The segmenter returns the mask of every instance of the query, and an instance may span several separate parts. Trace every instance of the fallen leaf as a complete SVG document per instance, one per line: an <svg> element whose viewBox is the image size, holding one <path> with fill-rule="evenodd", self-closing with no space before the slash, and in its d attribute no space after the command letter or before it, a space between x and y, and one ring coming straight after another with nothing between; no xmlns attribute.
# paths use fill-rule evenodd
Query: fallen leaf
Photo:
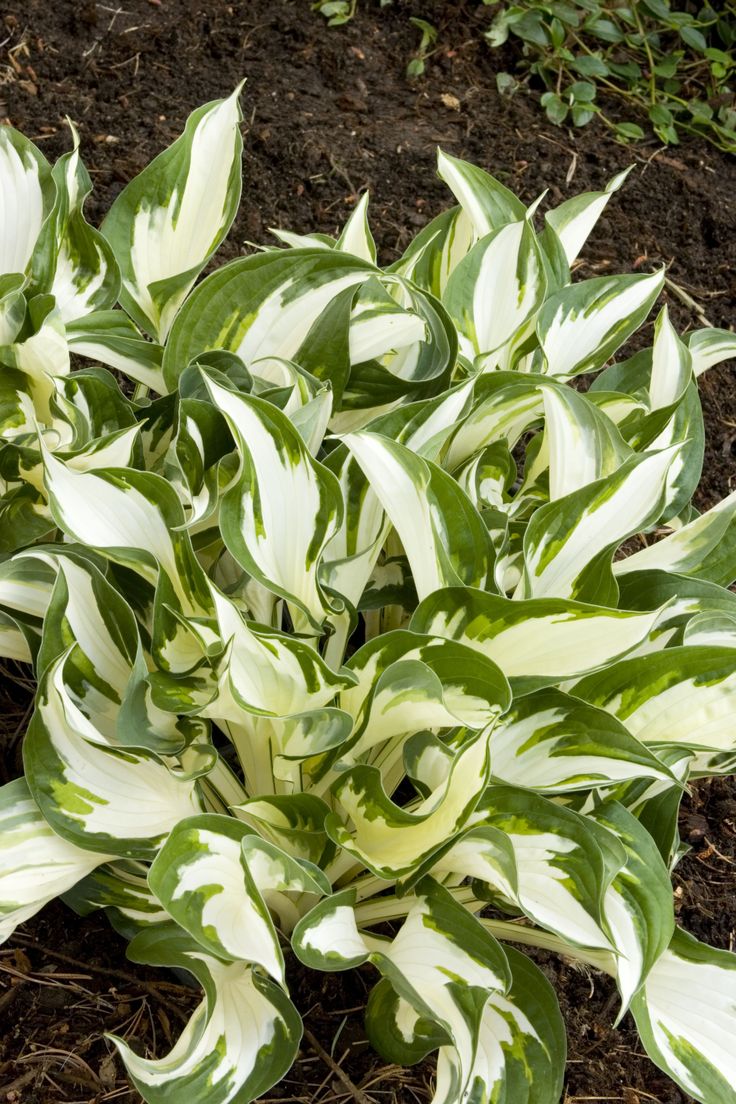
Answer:
<svg viewBox="0 0 736 1104"><path fill-rule="evenodd" d="M99 1068L98 1075L101 1082L105 1087L113 1087L117 1079L117 1074L115 1058L113 1054L108 1054L101 1063Z"/></svg>

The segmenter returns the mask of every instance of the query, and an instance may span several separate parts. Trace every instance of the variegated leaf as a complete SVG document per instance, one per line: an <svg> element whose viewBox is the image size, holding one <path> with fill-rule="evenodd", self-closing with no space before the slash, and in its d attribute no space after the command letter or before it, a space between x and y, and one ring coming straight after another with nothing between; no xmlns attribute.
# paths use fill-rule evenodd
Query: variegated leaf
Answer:
<svg viewBox="0 0 736 1104"><path fill-rule="evenodd" d="M26 386L36 418L41 423L48 424L51 420L51 401L55 392L55 380L70 373L70 360L64 325L52 295L38 295L29 302L27 322L30 331L20 340L0 351L0 362L21 372L26 378Z"/></svg>
<svg viewBox="0 0 736 1104"><path fill-rule="evenodd" d="M663 570L713 582L725 587L736 579L736 492L733 492L711 509L670 534L627 557L616 562L613 572L618 576L640 571Z"/></svg>
<svg viewBox="0 0 736 1104"><path fill-rule="evenodd" d="M123 1060L131 1080L149 1104L168 1104L174 1098L195 1100L200 1104L251 1104L286 1074L296 1056L302 1031L300 1017L281 987L242 962L224 962L209 954L176 925L158 925L139 934L128 947L128 957L139 963L183 969L194 975L204 989L204 996L169 1054L158 1060L137 1055L126 1041L114 1035L110 1036Z"/></svg>
<svg viewBox="0 0 736 1104"><path fill-rule="evenodd" d="M445 289L443 300L461 336L461 351L471 360L480 355L486 368L497 367L508 368L513 345L521 342L527 323L543 302L546 289L544 270L534 232L527 220L508 223L480 240L454 270Z"/></svg>
<svg viewBox="0 0 736 1104"><path fill-rule="evenodd" d="M52 514L60 528L75 539L102 552L111 559L130 568L156 587L153 629L153 650L158 663L165 670L189 670L197 663L213 640L212 629L203 621L214 613L210 590L202 569L195 557L185 526L184 510L174 488L161 476L128 468L78 473L42 448L46 485Z"/></svg>
<svg viewBox="0 0 736 1104"><path fill-rule="evenodd" d="M615 836L586 817L531 792L504 786L490 786L471 817L471 824L498 828L507 835L512 845L516 864L518 903L530 919L574 945L609 951L613 949L603 912L604 892L625 862L625 851ZM504 893L508 892L508 880L504 877L498 887Z"/></svg>
<svg viewBox="0 0 736 1104"><path fill-rule="evenodd" d="M545 418L545 435L543 449L549 462L549 499L555 501L574 492L597 480L613 475L633 453L612 421L587 398L571 388L546 385L542 387Z"/></svg>
<svg viewBox="0 0 736 1104"><path fill-rule="evenodd" d="M380 771L376 767L356 766L344 772L333 787L335 797L353 825L351 832L335 814L327 820L326 827L331 838L380 877L393 879L410 873L461 831L479 800L488 777L488 753L489 728L466 741L457 753L446 781L439 789L409 812L392 802L382 786Z"/></svg>
<svg viewBox="0 0 736 1104"><path fill-rule="evenodd" d="M0 346L10 345L14 343L20 332L26 316L27 304L24 292L26 284L26 279L22 273L7 273L0 275ZM2 418L3 432L6 423L7 413Z"/></svg>
<svg viewBox="0 0 736 1104"><path fill-rule="evenodd" d="M736 1100L736 1071L732 1042L736 1025L736 955L707 946L678 928L669 947L653 967L642 990L633 1000L632 1009L640 1035L649 1056L690 1095L703 1104L733 1104Z"/></svg>
<svg viewBox="0 0 736 1104"><path fill-rule="evenodd" d="M537 324L537 334L545 359L545 372L552 376L564 378L600 369L606 361L641 324L649 312L663 286L664 270L649 275L615 276L594 278L566 287L549 297L540 312Z"/></svg>
<svg viewBox="0 0 736 1104"><path fill-rule="evenodd" d="M617 951L616 964L617 981L622 999L619 1020L623 1017L632 999L670 943L675 925L672 889L669 872L651 836L636 817L617 802L606 802L592 811L593 819L619 836L626 853L626 863L605 891L603 911Z"/></svg>
<svg viewBox="0 0 736 1104"><path fill-rule="evenodd" d="M509 707L510 692L504 676L496 665L465 647L448 641L428 640L410 632L396 631L383 634L359 649L348 663L348 668L357 678L356 685L342 691L339 704L355 718L355 732L349 748L340 756L343 764L351 763L384 741L400 739L425 728L435 730L463 726L476 731L486 727Z"/></svg>
<svg viewBox="0 0 736 1104"><path fill-rule="evenodd" d="M526 215L526 209L519 199L507 188L483 170L439 150L438 155L438 174L451 190L471 221L477 238L483 238L492 231L508 223L524 219Z"/></svg>
<svg viewBox="0 0 736 1104"><path fill-rule="evenodd" d="M75 353L116 369L142 385L162 394L166 389L161 368L163 350L161 346L145 339L132 321L122 310L110 311L97 311L71 321L66 328L66 336L70 349Z"/></svg>
<svg viewBox="0 0 736 1104"><path fill-rule="evenodd" d="M326 464L338 477L345 507L341 527L326 548L323 565L324 581L345 598L350 606L357 608L391 526L379 499L352 453L342 444L326 460ZM409 404L395 413L376 421L375 427L427 459L435 460L457 423L461 421L470 404L474 382L470 381L435 399Z"/></svg>
<svg viewBox="0 0 736 1104"><path fill-rule="evenodd" d="M736 617L728 614L711 612L702 612L692 617L683 630L683 643L687 645L736 647Z"/></svg>
<svg viewBox="0 0 736 1104"><path fill-rule="evenodd" d="M144 863L128 860L118 860L100 865L63 895L63 901L80 915L85 916L98 909L104 909L113 927L128 940L152 925L170 923L171 917L151 890L147 880L148 866Z"/></svg>
<svg viewBox="0 0 736 1104"><path fill-rule="evenodd" d="M27 269L44 221L52 205L54 191L49 164L36 146L13 128L4 125L0 130L0 275L24 273Z"/></svg>
<svg viewBox="0 0 736 1104"><path fill-rule="evenodd" d="M76 707L64 684L64 655L48 668L40 684L36 709L24 742L24 761L29 787L45 818L57 833L76 846L110 856L150 858L177 821L202 810L196 780L183 772L178 776L175 763L169 766L149 753L105 747L101 735Z"/></svg>
<svg viewBox="0 0 736 1104"><path fill-rule="evenodd" d="M294 935L294 948L303 962L324 969L342 969L369 959L383 976L368 1005L367 1028L372 1042L391 1061L414 1062L439 1045L437 1087L433 1104L451 1104L460 1099L503 1099L513 1085L515 1098L527 1104L557 1104L564 1064L564 1036L560 1014L550 987L527 960L517 953L503 951L441 886L427 878L418 888L404 924L391 943L370 937L357 928L349 894L339 894L317 906L300 924Z"/></svg>
<svg viewBox="0 0 736 1104"><path fill-rule="evenodd" d="M127 185L114 202L103 223L102 232L111 245L122 274L121 303L139 325L161 342L166 338L176 314L202 268L228 232L240 199L242 141L240 135L239 86L229 98L208 104L191 113L182 136Z"/></svg>
<svg viewBox="0 0 736 1104"><path fill-rule="evenodd" d="M113 306L120 290L120 275L111 247L102 234L87 223L83 214L84 202L92 188L91 180L80 158L78 133L70 122L73 150L62 156L54 167L52 174L56 190L54 205L44 225L35 249L32 262L33 281L37 289L53 295L62 319L66 323L97 310L105 310Z"/></svg>
<svg viewBox="0 0 736 1104"><path fill-rule="evenodd" d="M234 814L251 826L264 840L269 841L295 858L324 866L326 859L334 850L334 845L329 841L324 828L324 822L330 811L329 806L317 796L305 792L285 795L267 795L245 801L232 807Z"/></svg>
<svg viewBox="0 0 736 1104"><path fill-rule="evenodd" d="M487 1099L507 1100L516 1104L559 1104L565 1067L566 1044L564 1023L554 991L544 974L528 957L509 947L503 947L511 973L511 984L507 992L495 991L488 996L480 1021L476 1054L468 1087ZM449 1047L439 1049L435 1104L451 1104L456 1100L457 1062Z"/></svg>
<svg viewBox="0 0 736 1104"><path fill-rule="evenodd" d="M344 441L362 469L400 537L409 560L420 600L439 588L460 583L469 586L485 586L491 578L493 551L488 531L469 499L443 470L413 453L407 448L379 434L364 432L346 435Z"/></svg>
<svg viewBox="0 0 736 1104"><path fill-rule="evenodd" d="M224 414L239 446L241 468L237 479L225 494L221 509L222 537L233 556L258 581L302 610L317 630L334 606L319 584L318 570L323 550L338 529L342 518L342 496L335 476L311 457L299 434L286 417L267 401L233 393L207 377L207 387L218 409Z"/></svg>
<svg viewBox="0 0 736 1104"><path fill-rule="evenodd" d="M736 338L732 332L728 330L712 328L706 328L692 332L690 336L688 345L692 358L693 370L696 377L708 369L723 361L736 357Z"/></svg>
<svg viewBox="0 0 736 1104"><path fill-rule="evenodd" d="M688 349L679 338L670 321L667 306L664 306L655 323L654 342L652 352L652 369L649 387L649 403L652 411L669 406L681 397L692 377L692 356Z"/></svg>
<svg viewBox="0 0 736 1104"><path fill-rule="evenodd" d="M660 570L654 569L647 571L633 571L618 577L621 604L633 609L649 609L654 605L668 603L650 638L656 649L671 643L681 643L688 621L702 614L736 619L736 594L714 583Z"/></svg>
<svg viewBox="0 0 736 1104"><path fill-rule="evenodd" d="M538 685L560 681L602 667L624 656L646 640L660 616L660 609L646 614L613 609L557 598L509 599L470 588L451 587L437 591L422 601L413 615L411 625L413 631L456 640L484 654L501 668L507 678L523 680L525 685Z"/></svg>
<svg viewBox="0 0 736 1104"><path fill-rule="evenodd" d="M524 433L543 420L543 404L539 377L529 377L516 372L493 372L483 374L475 383L473 410L462 420L450 442L444 460L447 470L454 470L484 447L499 440L504 440L512 450Z"/></svg>
<svg viewBox="0 0 736 1104"><path fill-rule="evenodd" d="M736 752L734 717L736 713L736 669L733 650L728 647L671 647L639 658L625 659L598 673L590 675L572 687L573 694L617 716L634 736L647 745L674 744L697 752Z"/></svg>
<svg viewBox="0 0 736 1104"><path fill-rule="evenodd" d="M35 642L33 639L34 635L31 630L16 618L0 610L0 656L23 663L32 663L33 659L32 647Z"/></svg>
<svg viewBox="0 0 736 1104"><path fill-rule="evenodd" d="M177 318L165 346L164 375L169 388L175 388L178 377L190 362L207 350L220 349L234 352L248 368L254 361L272 356L295 361L320 378L332 379L335 371L346 375L349 370L348 329L353 297L362 283L376 275L376 268L351 255L334 250L300 249L259 254L234 261L206 278L190 297ZM330 319L329 333L320 329L323 317L337 306L339 318ZM329 347L336 330L343 330L344 343L337 351Z"/></svg>
<svg viewBox="0 0 736 1104"><path fill-rule="evenodd" d="M263 968L275 981L284 986L284 962L277 935L266 906L251 873L241 845L250 831L242 822L227 816L206 815L187 818L174 827L152 865L148 883L174 920L187 931L211 954L222 960L250 962Z"/></svg>
<svg viewBox="0 0 736 1104"><path fill-rule="evenodd" d="M464 258L476 240L473 225L470 218L464 209L456 206L436 216L414 239L398 262L391 269L421 287L441 300L450 276L459 262Z"/></svg>
<svg viewBox="0 0 736 1104"><path fill-rule="evenodd" d="M531 520L524 537L524 579L517 591L519 597L559 597L615 604L616 591L610 564L615 547L631 535L654 524L662 514L667 504L667 477L671 466L677 457L680 445L673 445L668 448L628 460L612 475L594 482L538 509Z"/></svg>
<svg viewBox="0 0 736 1104"><path fill-rule="evenodd" d="M365 192L361 197L346 223L336 244L336 250L354 255L372 264L376 264L376 246L368 224L368 216L369 193Z"/></svg>
<svg viewBox="0 0 736 1104"><path fill-rule="evenodd" d="M0 830L3 836L0 851L0 943L9 938L16 927L32 916L47 903L73 886L105 860L105 856L96 851L86 850L56 834L45 819L31 794L25 778L19 778L0 788Z"/></svg>
<svg viewBox="0 0 736 1104"><path fill-rule="evenodd" d="M568 266L575 261L612 195L621 188L631 170L631 166L613 177L602 191L582 193L566 201L545 214L545 222L551 227L562 247Z"/></svg>
<svg viewBox="0 0 736 1104"><path fill-rule="evenodd" d="M556 689L549 688L518 698L496 727L491 740L491 772L493 780L547 794L571 792L639 777L654 779L671 779L670 773L651 751L631 735L624 725L602 709L592 707Z"/></svg>

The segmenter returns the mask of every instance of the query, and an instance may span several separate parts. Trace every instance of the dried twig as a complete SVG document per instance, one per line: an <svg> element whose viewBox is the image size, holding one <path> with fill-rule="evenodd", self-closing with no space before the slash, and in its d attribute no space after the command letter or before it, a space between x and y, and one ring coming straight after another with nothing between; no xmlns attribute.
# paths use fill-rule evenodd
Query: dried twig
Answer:
<svg viewBox="0 0 736 1104"><path fill-rule="evenodd" d="M713 327L714 324L707 318L702 307L678 284L669 277L665 276L665 286L678 298L693 311L701 324L707 327Z"/></svg>
<svg viewBox="0 0 736 1104"><path fill-rule="evenodd" d="M309 1044L352 1096L358 1104L376 1104L373 1100L368 1096L355 1084L327 1051L322 1046L310 1030L305 1027L303 1036Z"/></svg>

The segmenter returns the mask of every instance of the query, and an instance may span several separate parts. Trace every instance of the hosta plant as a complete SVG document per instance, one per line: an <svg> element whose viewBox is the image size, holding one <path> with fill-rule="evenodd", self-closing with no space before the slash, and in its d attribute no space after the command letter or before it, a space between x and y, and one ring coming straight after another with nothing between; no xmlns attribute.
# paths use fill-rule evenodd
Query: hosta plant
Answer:
<svg viewBox="0 0 736 1104"><path fill-rule="evenodd" d="M409 1064L437 1051L435 1104L558 1104L565 1061L564 1033L553 989L523 949L541 947L611 974L653 1060L693 1097L708 1104L735 1102L736 956L704 945L675 926L670 871L681 856L677 809L689 779L733 771L736 756L736 534L736 494L702 515L691 505L704 453L696 375L735 352L733 334L709 329L678 337L663 307L639 352L614 358L656 307L663 271L573 281L570 267L622 177L539 216L483 170L441 153L438 169L458 203L428 225L393 266L379 266L363 197L338 239L277 231L278 243L197 279L232 222L240 195L239 91L192 114L182 137L118 195L99 231L84 220L89 184L73 130L70 149L52 169L34 144L7 127L0 133L1 639L3 655L34 667L38 691L23 747L25 774L0 790L0 929L4 937L58 894L80 913L105 908L134 961L187 970L203 988L202 1002L168 1056L140 1055L114 1037L132 1080L149 1103L246 1104L284 1076L298 1051L302 1023L287 990L292 956L318 972L374 967L365 1029L387 1061Z"/></svg>

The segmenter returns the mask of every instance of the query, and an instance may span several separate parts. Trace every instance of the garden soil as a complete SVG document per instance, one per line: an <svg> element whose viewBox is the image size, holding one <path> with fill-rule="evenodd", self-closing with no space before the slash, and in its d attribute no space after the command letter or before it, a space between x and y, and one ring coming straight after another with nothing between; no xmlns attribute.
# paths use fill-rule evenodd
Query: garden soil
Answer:
<svg viewBox="0 0 736 1104"><path fill-rule="evenodd" d="M624 190L613 199L590 240L578 272L582 277L668 265L668 304L681 331L708 324L733 328L736 317L733 269L735 162L698 139L665 149L654 140L624 149L600 120L575 133L548 124L533 95L498 96L495 73L514 70L519 58L510 46L493 53L481 38L494 10L477 3L401 0L381 10L377 0L360 0L357 16L345 27L329 29L307 0L3 0L0 4L0 118L27 133L51 159L69 147L65 115L76 123L95 190L86 211L98 221L118 191L179 133L190 110L227 93L244 77L244 195L238 219L219 257L228 260L265 241L272 225L303 232L337 232L364 189L371 191L371 223L384 261L394 260L417 231L450 201L435 172L436 146L485 166L529 203L545 189L552 204L585 189L600 188L617 170L634 165ZM164 1054L197 1002L199 995L163 973L139 968L126 961L124 945L99 915L80 920L57 902L27 924L0 953L0 1102L19 1104L138 1104L104 1031L113 1032L147 1053ZM264 1099L286 1103L426 1104L431 1095L432 1063L405 1070L385 1066L366 1043L360 1011L372 981L370 971L312 977L291 963L289 983L310 1030L292 1073ZM611 980L541 953L536 958L559 992L570 1038L565 1101L684 1104L690 1100L645 1058L629 1017L615 1030L616 998ZM681 833L691 850L674 875L679 923L715 946L731 949L736 929L736 786L718 778L697 786L684 802ZM707 433L707 452L698 505L707 508L736 488L736 387L731 363L700 378ZM3 725L2 782L17 774L32 688L26 671L7 665L0 691ZM409 83L404 72L420 38L409 15L430 20L438 30L437 48L422 79Z"/></svg>

